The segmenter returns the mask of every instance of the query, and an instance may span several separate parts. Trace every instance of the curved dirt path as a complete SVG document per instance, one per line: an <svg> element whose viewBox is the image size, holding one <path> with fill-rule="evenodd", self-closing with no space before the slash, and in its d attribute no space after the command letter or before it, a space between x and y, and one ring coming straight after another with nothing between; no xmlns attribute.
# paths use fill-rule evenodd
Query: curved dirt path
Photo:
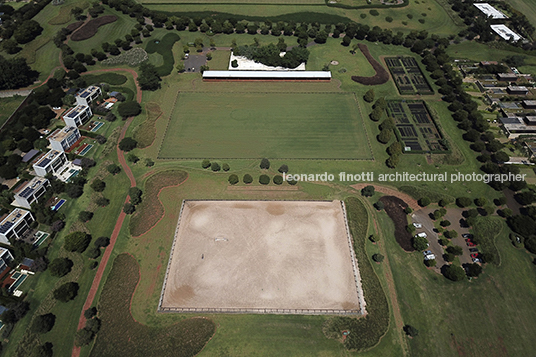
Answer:
<svg viewBox="0 0 536 357"><path fill-rule="evenodd" d="M78 325L78 329L85 327L86 319L83 312L92 306L94 300L101 282L103 275L112 252L118 236L121 230L126 215L122 209L118 218L110 239L110 244L106 249L101 260L82 310ZM136 186L136 182L133 174L125 159L124 155L117 144L116 151L117 149L118 160L121 165L123 170L129 178L131 187ZM142 93L138 83L137 82L137 74L134 70L117 68L118 69L109 69L92 71L85 73L120 71L127 71L133 75L137 90L137 98L138 103L141 103ZM125 136L127 130L134 118L130 116L124 125L118 140L119 143ZM80 348L73 345L72 357L79 357L80 353ZM130 197L126 196L125 203L129 202Z"/></svg>
<svg viewBox="0 0 536 357"><path fill-rule="evenodd" d="M405 202L415 211L422 209L418 204L417 200L409 195L399 191L395 189L384 186L374 184L364 183L358 184L349 186L356 190L361 191L364 187L369 186L373 186L377 192L397 197L401 199Z"/></svg>

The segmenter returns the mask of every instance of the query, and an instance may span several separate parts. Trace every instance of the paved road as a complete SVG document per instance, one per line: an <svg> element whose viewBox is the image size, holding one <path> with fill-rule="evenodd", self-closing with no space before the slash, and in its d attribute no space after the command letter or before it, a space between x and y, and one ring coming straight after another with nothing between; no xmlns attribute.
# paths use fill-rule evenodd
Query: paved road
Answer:
<svg viewBox="0 0 536 357"><path fill-rule="evenodd" d="M429 208L424 208L417 211L412 215L413 221L422 224L422 228L417 230L417 232L425 232L430 245L428 249L436 256L436 261L437 263L435 269L439 273L442 266L448 263L443 258L444 251L443 248L439 243L439 238L438 234L434 230L434 223L428 215L435 209Z"/></svg>

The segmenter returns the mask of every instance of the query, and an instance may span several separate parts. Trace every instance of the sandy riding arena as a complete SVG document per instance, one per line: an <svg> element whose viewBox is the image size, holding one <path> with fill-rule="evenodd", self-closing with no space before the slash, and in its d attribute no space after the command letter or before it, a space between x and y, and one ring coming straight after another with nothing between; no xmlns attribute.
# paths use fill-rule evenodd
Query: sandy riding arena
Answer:
<svg viewBox="0 0 536 357"><path fill-rule="evenodd" d="M176 231L159 305L159 312L201 312L303 314L363 314L365 310L359 272L348 233L344 204L340 201L184 201Z"/></svg>

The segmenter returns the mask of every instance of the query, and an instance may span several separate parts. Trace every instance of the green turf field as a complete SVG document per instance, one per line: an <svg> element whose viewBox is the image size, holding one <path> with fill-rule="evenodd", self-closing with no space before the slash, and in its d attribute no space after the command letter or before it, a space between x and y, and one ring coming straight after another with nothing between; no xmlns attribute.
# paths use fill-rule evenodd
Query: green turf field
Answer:
<svg viewBox="0 0 536 357"><path fill-rule="evenodd" d="M159 154L159 158L185 159L190 158L268 158L325 159L373 159L355 96L351 93L224 93L181 92L178 95Z"/></svg>

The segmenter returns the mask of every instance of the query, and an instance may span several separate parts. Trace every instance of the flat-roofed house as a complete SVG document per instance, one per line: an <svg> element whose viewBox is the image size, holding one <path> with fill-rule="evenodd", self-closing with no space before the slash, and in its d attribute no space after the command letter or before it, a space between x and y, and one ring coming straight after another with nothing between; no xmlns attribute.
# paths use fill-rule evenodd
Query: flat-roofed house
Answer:
<svg viewBox="0 0 536 357"><path fill-rule="evenodd" d="M536 100L525 100L521 103L523 103L523 107L526 109L536 109Z"/></svg>
<svg viewBox="0 0 536 357"><path fill-rule="evenodd" d="M33 179L27 182L16 189L14 196L15 202L17 206L29 209L31 208L31 204L38 201L38 199L44 195L49 187L50 187L50 183L48 179L41 177L34 177Z"/></svg>
<svg viewBox="0 0 536 357"><path fill-rule="evenodd" d="M517 81L519 77L518 76L517 74L513 73L500 73L498 74L497 75L497 79L501 81Z"/></svg>
<svg viewBox="0 0 536 357"><path fill-rule="evenodd" d="M57 129L47 137L51 145L52 149L59 151L67 151L71 147L79 140L81 136L79 131L77 127L69 126L65 126L67 127Z"/></svg>
<svg viewBox="0 0 536 357"><path fill-rule="evenodd" d="M64 115L63 114L63 119L67 126L76 127L83 125L93 114L90 107L86 105L79 105L66 111Z"/></svg>
<svg viewBox="0 0 536 357"><path fill-rule="evenodd" d="M524 38L522 37L516 33L506 26L501 24L496 24L498 25L490 25L490 28L502 38L507 41L518 41Z"/></svg>
<svg viewBox="0 0 536 357"><path fill-rule="evenodd" d="M527 87L523 86L515 86L511 85L507 87L507 91L509 94L526 95L530 92L529 91Z"/></svg>
<svg viewBox="0 0 536 357"><path fill-rule="evenodd" d="M8 268L8 264L14 259L12 255L9 250L4 248L0 248L0 275Z"/></svg>
<svg viewBox="0 0 536 357"><path fill-rule="evenodd" d="M35 172L38 176L45 177L49 173L56 174L61 167L68 161L65 153L57 150L52 149L38 160L33 166Z"/></svg>
<svg viewBox="0 0 536 357"><path fill-rule="evenodd" d="M78 105L82 105L89 106L95 99L101 95L101 91L100 87L93 85L82 90L76 94L76 101Z"/></svg>
<svg viewBox="0 0 536 357"><path fill-rule="evenodd" d="M0 223L0 242L6 244L10 244L9 241L10 238L21 238L35 220L31 212L29 211L18 208L16 208L7 215Z"/></svg>
<svg viewBox="0 0 536 357"><path fill-rule="evenodd" d="M507 17L505 14L498 10L488 3L474 3L475 8L476 7L488 17L489 17L493 19L507 19Z"/></svg>

